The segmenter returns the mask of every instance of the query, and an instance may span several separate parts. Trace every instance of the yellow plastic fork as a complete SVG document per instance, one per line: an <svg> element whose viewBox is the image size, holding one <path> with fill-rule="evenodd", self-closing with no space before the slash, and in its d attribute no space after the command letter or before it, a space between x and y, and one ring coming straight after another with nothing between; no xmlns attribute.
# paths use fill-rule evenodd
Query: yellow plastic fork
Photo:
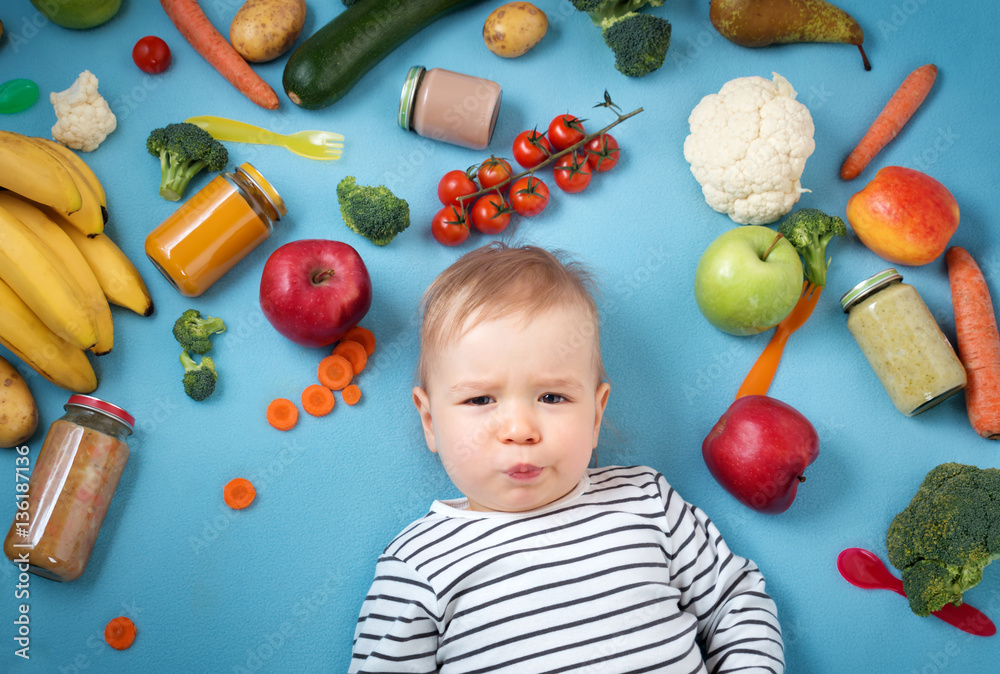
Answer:
<svg viewBox="0 0 1000 674"><path fill-rule="evenodd" d="M216 140L281 146L300 156L320 160L337 160L342 155L344 136L338 133L322 131L302 131L288 135L278 134L268 130L238 121L214 116L197 116L184 120L203 128Z"/></svg>

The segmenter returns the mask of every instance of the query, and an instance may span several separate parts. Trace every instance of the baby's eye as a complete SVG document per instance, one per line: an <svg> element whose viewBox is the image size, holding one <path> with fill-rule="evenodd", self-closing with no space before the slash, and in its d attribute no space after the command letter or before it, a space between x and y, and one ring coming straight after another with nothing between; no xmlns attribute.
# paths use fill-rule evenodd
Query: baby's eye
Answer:
<svg viewBox="0 0 1000 674"><path fill-rule="evenodd" d="M547 404L556 404L567 401L565 397L559 394L551 393L547 393L540 396L540 401Z"/></svg>
<svg viewBox="0 0 1000 674"><path fill-rule="evenodd" d="M465 404L477 406L487 405L492 402L492 398L489 396L479 396L468 399Z"/></svg>

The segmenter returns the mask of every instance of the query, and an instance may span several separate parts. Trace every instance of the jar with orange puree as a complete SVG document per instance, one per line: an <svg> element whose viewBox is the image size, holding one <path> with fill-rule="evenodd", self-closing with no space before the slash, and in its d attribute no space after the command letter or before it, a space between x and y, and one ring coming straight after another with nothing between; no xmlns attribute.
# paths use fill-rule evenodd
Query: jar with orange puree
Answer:
<svg viewBox="0 0 1000 674"><path fill-rule="evenodd" d="M287 213L284 202L271 184L250 163L243 163L232 172L221 172L146 237L145 252L156 267L182 295L190 297L199 296L262 242L272 234L274 224Z"/></svg>

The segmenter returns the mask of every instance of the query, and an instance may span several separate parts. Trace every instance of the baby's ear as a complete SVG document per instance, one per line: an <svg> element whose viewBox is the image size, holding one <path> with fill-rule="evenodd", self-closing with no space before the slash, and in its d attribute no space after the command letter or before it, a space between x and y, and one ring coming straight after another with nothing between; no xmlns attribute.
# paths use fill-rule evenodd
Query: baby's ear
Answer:
<svg viewBox="0 0 1000 674"><path fill-rule="evenodd" d="M433 430L429 397L425 390L419 386L413 388L412 394L413 400L421 420L425 438L428 448L432 452L437 453L436 445Z"/></svg>
<svg viewBox="0 0 1000 674"><path fill-rule="evenodd" d="M595 407L596 409L593 441L595 449L598 442L601 424L608 400L610 392L610 384L604 381L598 388L596 394Z"/></svg>

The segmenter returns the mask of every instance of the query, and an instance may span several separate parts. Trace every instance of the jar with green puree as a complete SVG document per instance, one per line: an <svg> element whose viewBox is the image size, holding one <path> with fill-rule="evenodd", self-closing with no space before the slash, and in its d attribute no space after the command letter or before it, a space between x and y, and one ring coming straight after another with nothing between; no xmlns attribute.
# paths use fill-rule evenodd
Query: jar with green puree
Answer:
<svg viewBox="0 0 1000 674"><path fill-rule="evenodd" d="M848 314L848 328L897 409L906 416L915 416L963 389L967 382L965 369L945 335L915 288L902 282L902 277L895 269L891 268L878 273L856 285L841 298L842 309Z"/></svg>

